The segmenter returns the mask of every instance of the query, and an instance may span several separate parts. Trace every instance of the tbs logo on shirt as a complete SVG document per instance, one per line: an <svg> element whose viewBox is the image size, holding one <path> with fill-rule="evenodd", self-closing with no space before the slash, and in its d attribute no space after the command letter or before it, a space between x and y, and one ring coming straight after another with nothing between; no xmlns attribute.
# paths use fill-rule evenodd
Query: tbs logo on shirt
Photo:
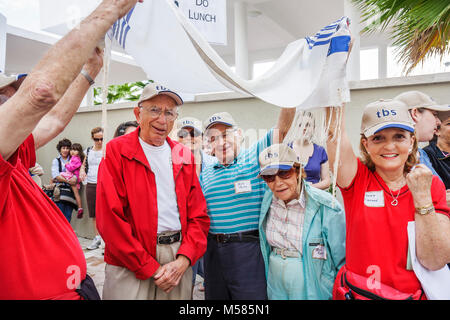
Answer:
<svg viewBox="0 0 450 320"><path fill-rule="evenodd" d="M376 113L378 118L392 116L396 116L397 114L398 113L394 110L391 110L381 109L381 112L379 109Z"/></svg>

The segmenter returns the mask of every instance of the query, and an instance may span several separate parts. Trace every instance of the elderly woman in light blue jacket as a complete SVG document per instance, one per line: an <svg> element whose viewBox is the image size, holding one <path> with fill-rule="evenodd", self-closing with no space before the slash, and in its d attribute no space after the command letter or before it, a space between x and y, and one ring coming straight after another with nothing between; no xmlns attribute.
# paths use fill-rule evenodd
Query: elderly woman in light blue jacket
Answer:
<svg viewBox="0 0 450 320"><path fill-rule="evenodd" d="M305 174L301 167L295 152L288 146L283 144L277 144L263 150L259 156L260 168L260 176L267 184L270 190L266 192L262 205L259 226L261 249L265 264L266 272L268 296L269 300L322 300L331 299L333 285L337 272L345 262L345 216L341 205L327 192L310 186L304 179Z"/></svg>

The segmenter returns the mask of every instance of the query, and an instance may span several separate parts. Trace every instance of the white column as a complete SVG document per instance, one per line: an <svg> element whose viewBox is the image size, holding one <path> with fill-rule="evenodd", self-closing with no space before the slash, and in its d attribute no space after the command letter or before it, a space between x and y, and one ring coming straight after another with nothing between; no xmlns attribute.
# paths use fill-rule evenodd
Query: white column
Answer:
<svg viewBox="0 0 450 320"><path fill-rule="evenodd" d="M360 32L362 28L360 21L361 19L359 11L349 0L344 0L344 15L351 19L350 30L354 41L347 65L348 80L360 80Z"/></svg>
<svg viewBox="0 0 450 320"><path fill-rule="evenodd" d="M388 48L387 44L383 43L378 45L378 73L379 79L382 79L387 78L387 48Z"/></svg>
<svg viewBox="0 0 450 320"><path fill-rule="evenodd" d="M6 47L7 33L6 35L7 21L5 16L3 16L0 12L0 70L5 73L6 53Z"/></svg>
<svg viewBox="0 0 450 320"><path fill-rule="evenodd" d="M249 79L250 74L249 69L248 44L248 32L247 9L247 4L243 1L236 1L234 5L235 35L235 59L236 73L245 79Z"/></svg>

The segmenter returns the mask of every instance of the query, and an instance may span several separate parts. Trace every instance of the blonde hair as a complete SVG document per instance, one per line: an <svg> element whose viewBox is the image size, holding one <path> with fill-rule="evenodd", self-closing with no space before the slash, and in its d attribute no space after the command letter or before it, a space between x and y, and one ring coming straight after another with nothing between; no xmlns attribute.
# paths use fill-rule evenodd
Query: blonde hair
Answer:
<svg viewBox="0 0 450 320"><path fill-rule="evenodd" d="M410 133L414 140L412 149L405 163L404 168L404 173L409 173L413 166L417 164L419 161L417 156L418 148L418 144L415 132L414 133ZM364 146L363 142L364 138L366 140L368 139L362 134L361 133L360 144L360 152L361 156L360 158L361 162L367 166L372 172L375 171L375 165L372 160L369 154Z"/></svg>

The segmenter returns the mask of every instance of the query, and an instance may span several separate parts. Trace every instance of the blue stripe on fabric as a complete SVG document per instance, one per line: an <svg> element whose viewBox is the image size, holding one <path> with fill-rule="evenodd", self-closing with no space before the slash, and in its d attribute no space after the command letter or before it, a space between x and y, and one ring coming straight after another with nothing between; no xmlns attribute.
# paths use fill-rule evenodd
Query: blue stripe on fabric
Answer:
<svg viewBox="0 0 450 320"><path fill-rule="evenodd" d="M121 44L123 43L122 40L123 34L125 27L126 23L127 23L125 19L124 18L120 29L121 31L120 30L119 44L123 45Z"/></svg>
<svg viewBox="0 0 450 320"><path fill-rule="evenodd" d="M130 29L131 29L130 26L127 26L125 32L122 46L125 50L125 47L127 35Z"/></svg>
<svg viewBox="0 0 450 320"><path fill-rule="evenodd" d="M343 36L338 36L331 39L331 41L327 56L329 56L332 54L339 52L348 52L351 39L349 35L345 35Z"/></svg>
<svg viewBox="0 0 450 320"><path fill-rule="evenodd" d="M221 189L216 190L211 192L208 188L208 196L204 198L211 200L215 200L224 198L228 198L232 196L239 198L245 197L246 194L241 194L239 195L235 194L235 190L234 185L233 187L221 190ZM252 190L256 193L260 191L261 193L265 192L266 188L265 184L266 183L262 182L256 185L252 185Z"/></svg>
<svg viewBox="0 0 450 320"><path fill-rule="evenodd" d="M319 39L327 38L333 35L335 33L333 32L329 33L323 34L318 34L315 36L318 40Z"/></svg>
<svg viewBox="0 0 450 320"><path fill-rule="evenodd" d="M223 209L224 206L220 204L213 204L207 201L207 203L209 207L209 212L214 216L216 212L217 214L221 213L225 213L229 212L230 214L233 213L237 212L238 210L244 213L248 210L256 210L260 208L261 201L256 201L248 203L249 202L243 203L232 203L232 205L227 205L227 209ZM262 201L262 196L261 199Z"/></svg>
<svg viewBox="0 0 450 320"><path fill-rule="evenodd" d="M217 179L217 180L210 184L211 186L219 183L224 186L229 181L236 181L236 172L224 170L220 171L216 169L218 171L208 172L204 173L204 180L207 181ZM246 180L255 179L255 178L259 172L259 167L252 166L248 166L240 169L239 171L243 172L244 171L248 171L239 176L239 180Z"/></svg>
<svg viewBox="0 0 450 320"><path fill-rule="evenodd" d="M254 215L254 216L242 219L234 219L229 221L221 222L215 221L214 224L215 227L223 227L221 228L228 227L235 227L238 225L250 224L254 224L258 222L259 216L260 215Z"/></svg>
<svg viewBox="0 0 450 320"><path fill-rule="evenodd" d="M227 197L235 194L235 187L234 182L226 185L221 184L223 185L218 184L214 186L205 186L205 191L204 189L205 197L205 198L209 198L211 196L225 196ZM257 180L254 180L250 182L252 187L252 192L256 192L260 189L265 189L264 185L262 181L261 182Z"/></svg>

